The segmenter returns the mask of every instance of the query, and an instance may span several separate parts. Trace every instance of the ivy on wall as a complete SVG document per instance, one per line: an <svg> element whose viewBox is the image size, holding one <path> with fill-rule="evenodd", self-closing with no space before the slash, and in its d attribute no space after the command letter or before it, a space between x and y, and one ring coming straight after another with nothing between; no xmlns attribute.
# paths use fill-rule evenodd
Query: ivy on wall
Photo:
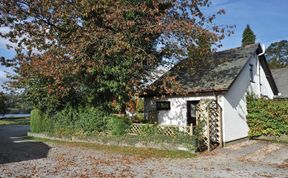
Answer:
<svg viewBox="0 0 288 178"><path fill-rule="evenodd" d="M288 99L284 100L275 100L259 99L255 99L251 97L248 97L247 102L248 114L247 119L250 130L249 131L249 136L251 137L255 137L263 135L268 136L273 136L288 135Z"/></svg>

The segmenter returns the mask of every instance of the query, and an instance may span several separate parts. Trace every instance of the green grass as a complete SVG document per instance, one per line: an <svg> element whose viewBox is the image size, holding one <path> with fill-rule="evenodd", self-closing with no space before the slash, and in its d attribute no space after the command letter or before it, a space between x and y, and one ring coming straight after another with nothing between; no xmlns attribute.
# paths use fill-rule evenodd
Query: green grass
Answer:
<svg viewBox="0 0 288 178"><path fill-rule="evenodd" d="M283 135L279 137L267 136L262 136L254 138L255 140L259 140L268 141L275 143L281 143L288 144L288 135Z"/></svg>
<svg viewBox="0 0 288 178"><path fill-rule="evenodd" d="M29 125L30 123L30 119L28 118L6 118L4 119L0 119L0 125Z"/></svg>
<svg viewBox="0 0 288 178"><path fill-rule="evenodd" d="M79 147L93 149L100 151L102 151L121 154L128 155L138 156L144 158L191 158L195 156L196 154L185 151L179 151L163 150L148 148L143 148L127 147L107 145L96 144L92 143L74 142L68 142L53 140L41 138L31 137L27 137L26 139L32 140L40 142L45 142L49 143L60 144L70 147Z"/></svg>

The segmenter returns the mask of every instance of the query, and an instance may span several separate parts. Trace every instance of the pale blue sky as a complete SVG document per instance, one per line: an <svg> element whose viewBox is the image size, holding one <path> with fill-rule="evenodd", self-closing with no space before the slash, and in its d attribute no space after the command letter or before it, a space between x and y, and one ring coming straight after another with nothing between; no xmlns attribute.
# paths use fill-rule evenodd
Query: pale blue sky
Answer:
<svg viewBox="0 0 288 178"><path fill-rule="evenodd" d="M241 45L242 33L248 23L256 35L256 41L259 42L267 47L271 42L279 41L284 39L288 40L288 0L213 0L214 4L212 7L215 10L220 8L224 8L227 13L223 16L218 18L216 22L219 24L223 24L236 25L235 34L223 40L223 49L231 48L236 47Z"/></svg>
<svg viewBox="0 0 288 178"><path fill-rule="evenodd" d="M267 47L270 43L277 41L284 40L284 39L288 40L288 0L212 0L213 3L209 11L215 11L220 8L225 8L226 14L216 19L216 23L220 25L236 25L235 34L223 40L223 47L219 50L230 48L237 47L241 45L242 33L248 23L256 35L256 41L259 42ZM0 56L8 57L12 57L14 55L13 51L9 51L4 47L7 41L0 38ZM0 65L0 85L5 79L5 73L2 71L8 70Z"/></svg>

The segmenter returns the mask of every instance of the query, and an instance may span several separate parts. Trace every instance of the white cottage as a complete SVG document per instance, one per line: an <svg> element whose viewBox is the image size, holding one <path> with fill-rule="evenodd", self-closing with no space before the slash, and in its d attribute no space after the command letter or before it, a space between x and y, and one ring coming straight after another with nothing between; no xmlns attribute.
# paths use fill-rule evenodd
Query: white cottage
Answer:
<svg viewBox="0 0 288 178"><path fill-rule="evenodd" d="M182 126L190 124L196 125L196 105L202 99L212 99L217 101L222 108L222 140L225 143L247 137L249 129L246 120L247 111L246 102L246 97L248 93L257 97L265 97L271 99L279 93L264 55L259 44L254 44L244 47L240 47L219 52L214 53L209 59L203 60L205 62L192 63L187 60L182 61L176 65L151 85L142 96L144 97L144 115L147 119L153 113L157 115L158 124L165 125L178 125ZM167 85L167 80L169 86L169 77L176 77L176 83L170 83L171 87L169 94L159 86ZM177 88L177 92L170 91ZM183 94L178 93L182 90ZM177 87L172 86L177 84Z"/></svg>

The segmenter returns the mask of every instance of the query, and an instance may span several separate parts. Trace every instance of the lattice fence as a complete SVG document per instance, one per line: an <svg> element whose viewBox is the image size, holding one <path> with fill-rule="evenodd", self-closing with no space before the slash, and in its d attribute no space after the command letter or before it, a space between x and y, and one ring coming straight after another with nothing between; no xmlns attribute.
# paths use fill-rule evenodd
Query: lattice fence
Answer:
<svg viewBox="0 0 288 178"><path fill-rule="evenodd" d="M193 127L192 123L190 126L177 126L167 125L169 126L163 125L145 124L137 124L135 123L131 125L130 129L129 134L134 135L139 135L156 134L164 135L169 136L174 136L180 134L184 134L192 136L193 134Z"/></svg>
<svg viewBox="0 0 288 178"><path fill-rule="evenodd" d="M222 141L221 140L220 129L221 131L220 125L221 127L221 118L222 110L218 103L217 102L213 100L213 102L212 100L208 106L209 112L209 122L210 140L210 144L212 147L213 150L215 148L213 147L220 145Z"/></svg>
<svg viewBox="0 0 288 178"><path fill-rule="evenodd" d="M222 109L220 105L218 104L216 100L201 100L197 106L197 122L204 122L203 131L204 141L203 145L204 144L209 151L215 148L219 145L223 146L222 145L222 135L221 137L222 129Z"/></svg>

